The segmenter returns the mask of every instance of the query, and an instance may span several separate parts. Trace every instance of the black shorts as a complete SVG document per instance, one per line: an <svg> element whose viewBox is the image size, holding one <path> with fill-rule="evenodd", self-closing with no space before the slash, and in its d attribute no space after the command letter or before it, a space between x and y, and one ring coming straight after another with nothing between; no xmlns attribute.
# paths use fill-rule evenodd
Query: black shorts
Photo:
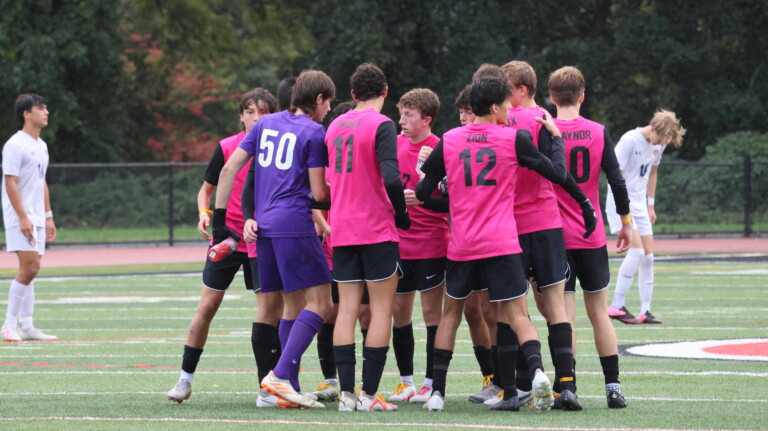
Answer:
<svg viewBox="0 0 768 431"><path fill-rule="evenodd" d="M331 295L332 303L338 305L339 303L339 291L338 282L332 280L331 285ZM363 286L363 294L361 300L361 304L365 305L369 305L370 303L369 295L366 283Z"/></svg>
<svg viewBox="0 0 768 431"><path fill-rule="evenodd" d="M445 276L446 258L419 259L404 259L401 261L402 265L403 277L398 281L397 293L402 294L411 293L417 291L424 292L440 286L445 282Z"/></svg>
<svg viewBox="0 0 768 431"><path fill-rule="evenodd" d="M246 253L237 251L220 261L216 262L206 259L203 274L203 284L208 288L219 291L226 291L230 285L238 271L243 267L245 285L247 289L258 293L260 289L258 274L257 258L250 259Z"/></svg>
<svg viewBox="0 0 768 431"><path fill-rule="evenodd" d="M577 277L583 290L591 292L597 292L608 288L610 281L610 273L607 250L607 246L594 249L570 249L566 251L570 268L570 275L566 285L565 292L575 293L575 285Z"/></svg>
<svg viewBox="0 0 768 431"><path fill-rule="evenodd" d="M562 229L556 228L523 234L519 236L520 245L523 251L522 255L523 263L527 278L533 278L540 289L568 280L568 265Z"/></svg>
<svg viewBox="0 0 768 431"><path fill-rule="evenodd" d="M524 274L521 254L511 254L475 260L465 261L457 261L447 260L446 293L454 299L466 299L474 291L488 289L490 302L496 302L508 300L523 296L527 293L529 285Z"/></svg>
<svg viewBox="0 0 768 431"><path fill-rule="evenodd" d="M383 242L373 244L333 247L333 279L338 282L377 281L385 280L396 274L400 268L400 257L398 244L394 242Z"/></svg>

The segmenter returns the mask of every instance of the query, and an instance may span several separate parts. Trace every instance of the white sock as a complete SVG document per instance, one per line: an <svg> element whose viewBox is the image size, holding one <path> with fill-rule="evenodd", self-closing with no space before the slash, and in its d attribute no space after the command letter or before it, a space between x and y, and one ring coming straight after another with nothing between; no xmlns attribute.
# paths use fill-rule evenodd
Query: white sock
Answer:
<svg viewBox="0 0 768 431"><path fill-rule="evenodd" d="M9 291L9 297L6 318L4 324L16 324L21 307L22 301L30 286L22 284L14 279L11 283Z"/></svg>
<svg viewBox="0 0 768 431"><path fill-rule="evenodd" d="M616 309L620 309L625 306L625 297L633 282L634 274L643 258L644 252L643 248L630 248L621 265L618 274L612 307Z"/></svg>
<svg viewBox="0 0 768 431"><path fill-rule="evenodd" d="M641 262L638 276L641 305L641 315L650 310L654 284L654 268L653 270L654 253L649 253L651 254L645 255Z"/></svg>
<svg viewBox="0 0 768 431"><path fill-rule="evenodd" d="M29 329L33 327L32 321L32 317L34 309L35 294L34 287L34 280L29 285L29 289L27 290L25 295L21 302L19 313L19 321L21 329Z"/></svg>
<svg viewBox="0 0 768 431"><path fill-rule="evenodd" d="M429 378L425 378L424 381L423 386L428 386L426 387L432 388L433 386L433 379Z"/></svg>
<svg viewBox="0 0 768 431"><path fill-rule="evenodd" d="M414 384L413 375L409 375L411 376L400 376L401 383L412 385Z"/></svg>
<svg viewBox="0 0 768 431"><path fill-rule="evenodd" d="M338 384L338 382L336 378L328 378L330 379L325 379L325 382L332 385L337 386Z"/></svg>
<svg viewBox="0 0 768 431"><path fill-rule="evenodd" d="M194 373L188 373L182 370L180 374L180 379L186 380L190 382L191 383L192 382L194 377Z"/></svg>

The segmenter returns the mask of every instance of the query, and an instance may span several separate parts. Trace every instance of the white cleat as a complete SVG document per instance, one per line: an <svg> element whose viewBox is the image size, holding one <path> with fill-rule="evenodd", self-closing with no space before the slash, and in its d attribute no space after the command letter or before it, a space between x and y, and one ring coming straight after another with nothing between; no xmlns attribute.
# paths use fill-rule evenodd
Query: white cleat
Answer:
<svg viewBox="0 0 768 431"><path fill-rule="evenodd" d="M171 401L177 402L179 404L189 399L191 395L192 391L191 382L185 379L180 379L173 388L167 392L167 399Z"/></svg>
<svg viewBox="0 0 768 431"><path fill-rule="evenodd" d="M409 402L414 403L424 403L430 399L433 390L430 386L423 385L416 394L409 399Z"/></svg>
<svg viewBox="0 0 768 431"><path fill-rule="evenodd" d="M416 389L414 385L406 383L399 383L394 391L387 401L392 402L402 402L409 401L416 393Z"/></svg>
<svg viewBox="0 0 768 431"><path fill-rule="evenodd" d="M342 391L339 396L339 404L338 411L343 412L348 412L356 410L357 401L357 397L354 393L346 392Z"/></svg>
<svg viewBox="0 0 768 431"><path fill-rule="evenodd" d="M490 398L484 401L483 404L487 406L492 407L498 403L503 400L504 392L504 390L501 390L497 395L496 397Z"/></svg>
<svg viewBox="0 0 768 431"><path fill-rule="evenodd" d="M274 373L274 371L270 371L268 375L261 381L261 388L270 393L288 402L307 408L315 408L323 405L309 398L294 390L289 380L278 378Z"/></svg>
<svg viewBox="0 0 768 431"><path fill-rule="evenodd" d="M34 327L29 329L20 328L19 333L23 341L49 341L58 340L57 336L47 334L43 333L40 329Z"/></svg>
<svg viewBox="0 0 768 431"><path fill-rule="evenodd" d="M369 396L363 391L358 398L356 407L357 411L364 411L368 412L373 411L397 411L397 406L386 401L382 395L378 393L374 396Z"/></svg>
<svg viewBox="0 0 768 431"><path fill-rule="evenodd" d="M534 406L537 412L542 412L550 410L552 406L554 398L552 392L550 381L545 373L541 369L537 369L532 383L532 389L533 393L532 396L534 400Z"/></svg>
<svg viewBox="0 0 768 431"><path fill-rule="evenodd" d="M20 336L18 325L14 323L10 323L2 325L2 331L5 342L18 342L22 341L21 334Z"/></svg>
<svg viewBox="0 0 768 431"><path fill-rule="evenodd" d="M431 396L427 402L423 406L423 408L429 411L443 411L445 402L443 397L439 391L433 391Z"/></svg>

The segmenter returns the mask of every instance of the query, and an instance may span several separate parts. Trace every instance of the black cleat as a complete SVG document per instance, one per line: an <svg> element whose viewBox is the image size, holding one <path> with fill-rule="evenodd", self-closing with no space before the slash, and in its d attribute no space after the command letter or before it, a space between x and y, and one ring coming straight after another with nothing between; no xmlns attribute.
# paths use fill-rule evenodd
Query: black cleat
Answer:
<svg viewBox="0 0 768 431"><path fill-rule="evenodd" d="M519 411L520 409L517 395L512 397L508 399L501 398L503 399L492 406L491 405L491 410L500 411Z"/></svg>
<svg viewBox="0 0 768 431"><path fill-rule="evenodd" d="M662 322L651 314L650 311L647 311L639 317L638 321L643 324L661 324Z"/></svg>
<svg viewBox="0 0 768 431"><path fill-rule="evenodd" d="M552 409L561 409L565 411L582 411L582 406L578 399L577 395L570 390L566 389L561 392L559 396L555 399L553 404Z"/></svg>
<svg viewBox="0 0 768 431"><path fill-rule="evenodd" d="M620 390L610 390L607 394L607 403L609 408L613 408L618 409L627 407L627 404Z"/></svg>

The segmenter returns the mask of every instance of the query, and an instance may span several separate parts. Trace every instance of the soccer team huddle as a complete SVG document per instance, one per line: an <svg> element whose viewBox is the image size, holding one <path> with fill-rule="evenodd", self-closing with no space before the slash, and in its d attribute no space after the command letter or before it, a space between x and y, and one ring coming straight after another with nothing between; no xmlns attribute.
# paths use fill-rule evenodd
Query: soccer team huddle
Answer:
<svg viewBox="0 0 768 431"><path fill-rule="evenodd" d="M180 403L191 397L193 377L207 338L209 325L237 272L243 268L246 287L256 292L257 306L251 338L260 386L257 407L324 408L323 402L338 402L338 411L395 411L400 402L421 403L430 412L446 409L447 376L462 315L468 322L474 353L483 377L482 388L468 400L489 405L491 410L516 411L529 406L538 411L583 409L576 392L574 323L576 279L581 287L603 373L608 408L623 408L627 405L620 388L618 345L611 317L627 323L661 323L650 314L650 298L638 320L624 308L624 293L608 308L606 298L610 279L606 235L599 205L600 170L606 173L611 195L610 223L618 238L617 251L642 250L649 207L630 205L633 189L648 187L648 174L630 184L605 127L578 114L584 98L585 81L581 71L568 65L549 74L548 92L557 109L556 119L535 104L536 72L524 61L512 61L502 66L482 64L456 99L461 125L437 137L431 129L441 107L435 92L421 88L409 90L398 100L400 134L394 122L381 113L389 89L384 72L373 63L360 64L350 78L352 102L341 103L331 112L331 102L337 97L334 82L322 71L308 70L278 86L278 102L267 89L257 88L241 97L240 115L243 131L220 142L213 155L197 198L200 215L198 230L218 250L222 242L232 243L233 253L205 262L200 304L187 335L179 381L167 394L168 399ZM679 145L684 131L672 112L659 111L643 131L644 144L654 149L640 168L652 167L654 191L656 167L666 144ZM418 290L427 334L425 379L419 387L414 381L415 344L412 316ZM315 337L324 381L312 392L303 390L298 381L302 356ZM553 380L545 373L539 335L528 314L527 292L531 291L547 324L547 340L554 367ZM386 400L379 388L391 340L401 381ZM362 376L357 375L356 333L358 324L363 335ZM636 266L622 266L630 287ZM329 112L333 119L326 130L321 124ZM215 208L208 209L215 190Z"/></svg>

